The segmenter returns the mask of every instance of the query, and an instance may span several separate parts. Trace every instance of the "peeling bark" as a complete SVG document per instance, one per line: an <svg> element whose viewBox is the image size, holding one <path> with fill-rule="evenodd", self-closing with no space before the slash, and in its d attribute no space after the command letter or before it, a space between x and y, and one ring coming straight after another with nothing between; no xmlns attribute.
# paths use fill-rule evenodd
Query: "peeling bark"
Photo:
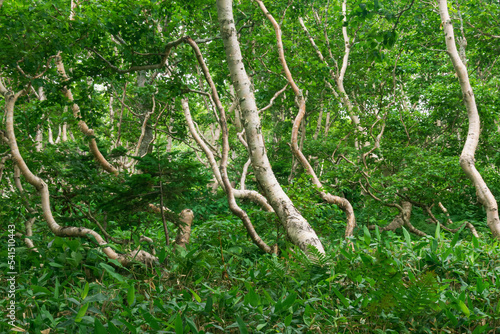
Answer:
<svg viewBox="0 0 500 334"><path fill-rule="evenodd" d="M4 156L0 159L0 181L2 180L3 176L4 169L5 167L5 163L6 161L11 159L11 155L9 154ZM0 192L0 196L2 193L3 192Z"/></svg>
<svg viewBox="0 0 500 334"><path fill-rule="evenodd" d="M50 123L51 123L49 119L48 122L48 142L52 145L56 144L55 143L53 138L53 134L52 129Z"/></svg>
<svg viewBox="0 0 500 334"><path fill-rule="evenodd" d="M176 245L181 247L186 248L186 244L188 244L190 239L191 232L191 228L194 217L192 210L186 209L181 212L180 217L180 221L181 223L178 228L177 234L175 240Z"/></svg>

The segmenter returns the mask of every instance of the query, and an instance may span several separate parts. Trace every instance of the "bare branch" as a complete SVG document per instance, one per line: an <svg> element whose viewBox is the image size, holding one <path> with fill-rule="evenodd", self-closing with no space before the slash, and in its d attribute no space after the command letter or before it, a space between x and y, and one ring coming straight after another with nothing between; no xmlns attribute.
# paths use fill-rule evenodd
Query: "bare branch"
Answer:
<svg viewBox="0 0 500 334"><path fill-rule="evenodd" d="M14 126L14 106L17 99L21 94L24 94L24 89L16 94L9 92L5 95L7 115L6 122L6 130L12 156L24 177L38 192L41 198L42 206L44 217L50 229L55 235L63 237L84 237L96 241L98 245L102 247L103 251L109 258L117 260L124 265L130 264L133 259L150 265L159 261L155 256L141 250L132 252L128 254L117 254L98 233L88 228L76 227L64 227L59 225L54 219L50 203L50 195L48 185L40 178L32 173L20 153L15 135Z"/></svg>
<svg viewBox="0 0 500 334"><path fill-rule="evenodd" d="M262 112L270 108L273 104L276 98L285 91L288 85L287 83L282 89L275 93L273 97L271 99L268 105L265 107L259 110L258 113Z"/></svg>
<svg viewBox="0 0 500 334"><path fill-rule="evenodd" d="M305 114L306 106L306 102L304 96L294 80L286 62L281 35L282 35L280 27L272 15L267 9L261 0L254 0L258 3L261 10L274 27L277 43L278 55L287 79L296 97L296 101L299 110L294 122L292 129L291 145L293 154L301 164L306 171L312 178L312 182L316 187L322 199L328 203L335 204L344 211L346 215L347 225L345 234L346 238L352 236L355 225L356 227L354 212L351 204L347 199L327 193L309 162L302 152L298 144L298 132Z"/></svg>
<svg viewBox="0 0 500 334"><path fill-rule="evenodd" d="M489 37L496 38L500 38L500 35L495 35L484 32L470 23L471 22L467 22L468 25L477 30L483 35Z"/></svg>
<svg viewBox="0 0 500 334"><path fill-rule="evenodd" d="M180 44L185 41L185 36L174 41L170 42L165 45L164 51L162 54L162 59L160 63L156 64L137 66L133 66L127 69L121 69L111 63L100 54L96 50L91 48L87 48L87 50L91 51L99 57L103 61L107 64L106 65L118 73L122 74L134 72L147 70L158 69L164 67L170 54L172 49L176 47Z"/></svg>

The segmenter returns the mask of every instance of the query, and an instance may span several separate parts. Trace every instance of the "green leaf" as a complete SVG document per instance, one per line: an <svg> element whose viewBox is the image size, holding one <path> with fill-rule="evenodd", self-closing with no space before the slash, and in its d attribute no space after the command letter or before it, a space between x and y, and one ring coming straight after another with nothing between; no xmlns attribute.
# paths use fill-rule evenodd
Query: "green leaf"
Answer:
<svg viewBox="0 0 500 334"><path fill-rule="evenodd" d="M463 228L463 226L460 230L455 233L453 238L450 244L450 248L456 247L455 246L457 243L459 239L459 236Z"/></svg>
<svg viewBox="0 0 500 334"><path fill-rule="evenodd" d="M207 313L211 313L213 305L213 301L212 296L208 296L204 311Z"/></svg>
<svg viewBox="0 0 500 334"><path fill-rule="evenodd" d="M160 330L161 328L160 324L158 322L153 315L152 315L146 311L147 312L143 312L143 316L146 321L151 328L155 330Z"/></svg>
<svg viewBox="0 0 500 334"><path fill-rule="evenodd" d="M81 322L81 321L87 310L89 306L89 303L85 303L80 309L77 314L75 320L76 323Z"/></svg>
<svg viewBox="0 0 500 334"><path fill-rule="evenodd" d="M108 328L109 334L122 334L123 332L114 325L114 323L110 321L109 323L108 321Z"/></svg>
<svg viewBox="0 0 500 334"><path fill-rule="evenodd" d="M180 314L178 314L175 320L175 333L178 334L183 334L183 324L182 319Z"/></svg>
<svg viewBox="0 0 500 334"><path fill-rule="evenodd" d="M449 310L445 308L445 313L447 317L451 322L454 325L452 326L457 326L458 324L458 320L453 313Z"/></svg>
<svg viewBox="0 0 500 334"><path fill-rule="evenodd" d="M337 296L345 307L348 308L349 306L349 302L336 288L332 286L333 287L331 287L333 291Z"/></svg>
<svg viewBox="0 0 500 334"><path fill-rule="evenodd" d="M102 263L98 264L104 269L113 277L119 281L122 282L126 281L125 280L123 276L115 272L115 269L109 265Z"/></svg>
<svg viewBox="0 0 500 334"><path fill-rule="evenodd" d="M83 300L87 297L89 290L89 284L87 281L85 285L83 292L82 290L81 299Z"/></svg>
<svg viewBox="0 0 500 334"><path fill-rule="evenodd" d="M43 305L41 310L40 312L44 315L50 320L51 324L55 325L58 323L55 323L54 319L51 313L46 309L45 305Z"/></svg>
<svg viewBox="0 0 500 334"><path fill-rule="evenodd" d="M54 298L57 299L59 298L59 292L60 284L58 279L56 276L56 280L54 290Z"/></svg>
<svg viewBox="0 0 500 334"><path fill-rule="evenodd" d="M437 223L436 226L435 235L435 239L438 240L440 239L440 223Z"/></svg>
<svg viewBox="0 0 500 334"><path fill-rule="evenodd" d="M239 329L241 334L248 334L248 331L244 322L237 314L236 318L238 326Z"/></svg>
<svg viewBox="0 0 500 334"><path fill-rule="evenodd" d="M311 327L313 323L315 318L314 314L316 313L312 307L308 304L307 304L305 308L305 310L303 316L304 323L309 327ZM312 318L310 317L313 316Z"/></svg>
<svg viewBox="0 0 500 334"><path fill-rule="evenodd" d="M297 294L294 292L293 292L289 294L286 299L281 302L282 301L279 301L276 303L275 310L276 313L287 310L290 306L292 306L295 301Z"/></svg>
<svg viewBox="0 0 500 334"><path fill-rule="evenodd" d="M90 296L89 296L84 300L82 301L85 303L90 303L98 301L103 301L108 300L108 297L101 293L97 293L97 294Z"/></svg>
<svg viewBox="0 0 500 334"><path fill-rule="evenodd" d="M127 293L127 302L129 306L132 306L134 302L135 298L135 289L134 285L131 285L128 290Z"/></svg>
<svg viewBox="0 0 500 334"><path fill-rule="evenodd" d="M468 317L470 316L470 312L468 308L465 303L461 300L458 300L458 305L461 311Z"/></svg>
<svg viewBox="0 0 500 334"><path fill-rule="evenodd" d="M293 316L293 314L291 313L286 317L284 322L286 327L290 326Z"/></svg>
<svg viewBox="0 0 500 334"><path fill-rule="evenodd" d="M245 283L246 286L249 291L245 296L244 300L247 305L249 304L250 305L253 307L257 307L261 304L261 300L259 295L255 293L255 291L249 284Z"/></svg>
<svg viewBox="0 0 500 334"><path fill-rule="evenodd" d="M403 232L408 248L412 249L412 247L411 238L409 232L404 228L406 227L402 227Z"/></svg>
<svg viewBox="0 0 500 334"><path fill-rule="evenodd" d="M185 320L191 329L191 330L194 334L198 334L199 332L196 325L192 319L188 317L185 317Z"/></svg>
<svg viewBox="0 0 500 334"><path fill-rule="evenodd" d="M484 333L489 329L489 325L485 325L481 326L477 326L472 333L473 334L479 334Z"/></svg>
<svg viewBox="0 0 500 334"><path fill-rule="evenodd" d="M135 333L137 333L137 327L130 323L122 319L120 321L128 328L130 332L134 334Z"/></svg>
<svg viewBox="0 0 500 334"><path fill-rule="evenodd" d="M198 303L201 303L201 299L199 295L194 291L191 289L189 289L191 292L193 296Z"/></svg>
<svg viewBox="0 0 500 334"><path fill-rule="evenodd" d="M61 268L65 267L64 266L58 263L52 262L49 263L49 265L52 267Z"/></svg>
<svg viewBox="0 0 500 334"><path fill-rule="evenodd" d="M375 228L375 235L377 240L380 241L381 239L380 231L378 225L376 225Z"/></svg>
<svg viewBox="0 0 500 334"><path fill-rule="evenodd" d="M472 238L473 243L474 247L475 248L479 248L479 242L476 236L473 235Z"/></svg>
<svg viewBox="0 0 500 334"><path fill-rule="evenodd" d="M96 318L95 317L94 326L94 333L99 334L108 334L107 330L106 329L100 321Z"/></svg>
<svg viewBox="0 0 500 334"><path fill-rule="evenodd" d="M35 294L40 295L38 294L42 295L44 294L49 295L51 294L50 290L45 287L34 285L32 285L31 288Z"/></svg>
<svg viewBox="0 0 500 334"><path fill-rule="evenodd" d="M158 259L160 263L163 263L167 255L167 254L164 248L163 249L162 247L158 253Z"/></svg>
<svg viewBox="0 0 500 334"><path fill-rule="evenodd" d="M371 241L371 235L366 225L363 226L364 237L364 241L366 245L369 245Z"/></svg>

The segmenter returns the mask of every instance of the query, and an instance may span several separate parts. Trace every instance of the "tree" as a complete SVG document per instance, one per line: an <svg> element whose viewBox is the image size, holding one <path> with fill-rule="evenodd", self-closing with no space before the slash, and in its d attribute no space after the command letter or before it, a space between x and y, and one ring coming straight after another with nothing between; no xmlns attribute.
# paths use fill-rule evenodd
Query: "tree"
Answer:
<svg viewBox="0 0 500 334"><path fill-rule="evenodd" d="M431 209L439 204L453 212L464 210L479 218L480 210L473 202L472 189L453 166L465 131L456 94L441 51L433 49L440 35L433 24L436 13L426 4L414 3L312 2L307 6L278 2L266 5L262 0L249 3L219 2L217 6L201 0L187 4L142 2L48 4L40 0L32 5L14 1L2 7L8 19L18 15L18 20L5 20L1 54L4 91L24 92L18 96L16 107L22 115L12 119L20 124L16 140L29 169L51 181L62 195L52 195L53 207L71 211L56 218L71 222L73 212L79 212L78 222L88 228L98 223L107 234L108 213L117 224L143 234L142 221L151 222L150 203L172 221L181 219L166 208L182 211L189 202L180 200L179 192L191 190L194 198L216 195L219 187L228 199L228 208L241 220L252 239L264 252L276 252L276 246L259 236L253 223L251 202L276 215L290 240L304 250L313 245L321 252L324 248L314 229L314 219L301 212L303 201L327 202L336 222L339 207L347 216L346 237L353 236L355 211L361 224L394 220L393 227L403 224L414 233L425 234L414 222L420 211L434 222L439 221ZM95 177L93 185L71 179L76 173L58 174L55 162L52 169L47 165L50 154L61 150ZM482 101L490 99L497 64L475 51L486 46L477 41L470 54L492 71L477 70ZM463 154L462 164L472 156L478 159L479 173L484 166L486 178L495 182L495 134L485 135L486 152ZM487 39L498 35L481 24L467 24L476 7L465 3L456 15L468 26ZM488 223L496 231L494 190L479 197L487 209ZM312 190L306 199L293 200L298 181ZM61 127L60 138L68 138L64 144L52 139L52 128ZM185 172L194 161L209 172ZM26 209L26 223L38 214L33 205ZM212 173L211 195L201 186ZM2 155L3 171L13 167L7 155ZM493 113L487 112L488 126L498 121ZM90 195L102 183L104 196ZM102 9L119 15L101 16L95 13ZM467 198L462 207L454 208L458 198ZM186 183L176 189L181 173ZM166 219L162 217L164 233L168 234ZM418 22L422 33L411 27ZM92 165L95 160L106 173ZM88 150L93 159L82 157ZM30 197L31 189L19 196ZM130 211L123 211L130 200ZM25 36L23 44L16 36ZM475 178L476 189L482 183Z"/></svg>
<svg viewBox="0 0 500 334"><path fill-rule="evenodd" d="M500 221L498 211L498 205L495 198L475 166L475 152L479 141L480 127L480 120L474 95L469 79L468 72L465 62L465 46L467 43L464 36L460 41L462 58L457 49L454 34L453 26L448 11L448 4L446 0L439 0L439 6L440 14L444 31L447 50L454 67L459 80L465 105L466 105L469 122L469 126L467 138L464 147L460 156L460 165L469 178L473 181L479 201L484 205L487 215L487 223L494 237L500 240Z"/></svg>

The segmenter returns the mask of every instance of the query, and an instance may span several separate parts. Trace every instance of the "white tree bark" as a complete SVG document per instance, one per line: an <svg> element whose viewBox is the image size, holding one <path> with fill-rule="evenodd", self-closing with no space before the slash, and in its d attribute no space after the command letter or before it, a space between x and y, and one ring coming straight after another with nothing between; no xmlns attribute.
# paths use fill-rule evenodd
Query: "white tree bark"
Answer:
<svg viewBox="0 0 500 334"><path fill-rule="evenodd" d="M55 143L53 138L53 134L52 129L50 123L51 123L49 118L47 121L48 125L48 142L52 145L56 144Z"/></svg>
<svg viewBox="0 0 500 334"><path fill-rule="evenodd" d="M196 129L191 115L187 97L181 100L182 107L188 128L193 138L205 154L207 158L217 183L224 189L224 185L218 164L212 151L201 137ZM245 198L250 200L260 205L264 210L273 212L273 208L269 204L264 196L259 193L255 191L242 189L234 189L232 190L234 197L239 198Z"/></svg>
<svg viewBox="0 0 500 334"><path fill-rule="evenodd" d="M89 137L89 148L92 153L97 161L101 166L106 171L111 174L117 175L118 171L112 164L108 162L99 150L95 139L95 135L93 130L89 128L85 121L81 120L80 110L79 106L74 102L71 107L73 112L74 117L79 120L78 125L82 133ZM57 69L64 82L70 79L69 78L66 73L62 61L61 52L55 57ZM68 87L64 86L62 90L67 99L72 102L74 101L73 96L71 91Z"/></svg>
<svg viewBox="0 0 500 334"><path fill-rule="evenodd" d="M57 236L68 237L88 237L91 235L99 245L103 246L103 251L109 258L118 260L124 265L131 263L131 259L149 264L151 264L158 261L156 257L148 253L141 250L132 252L125 255L116 253L112 248L105 246L107 243L98 233L88 228L76 227L64 227L59 225L55 220L52 213L50 202L50 195L48 185L40 178L32 173L20 153L15 134L14 127L14 108L16 100L24 93L24 90L16 93L7 90L0 82L0 92L5 98L6 119L5 123L6 133L11 151L12 157L14 161L27 181L36 188L41 198L42 209L44 218L52 232Z"/></svg>
<svg viewBox="0 0 500 334"><path fill-rule="evenodd" d="M354 212L351 204L347 199L333 195L323 190L323 186L309 162L302 151L303 142L305 135L305 126L306 100L298 86L295 82L289 69L285 58L282 40L281 39L281 29L275 19L268 11L264 4L261 0L255 0L259 5L261 9L270 21L275 29L279 58L286 77L295 95L299 111L295 119L292 129L291 145L293 153L304 169L311 177L312 182L317 188L322 199L328 203L337 205L346 215L347 225L345 233L345 237L352 237L354 229L356 225ZM298 143L298 137L299 127L302 127L302 134L300 147Z"/></svg>
<svg viewBox="0 0 500 334"><path fill-rule="evenodd" d="M478 145L480 132L480 119L473 91L469 80L467 68L460 56L456 46L453 26L449 14L447 0L438 0L441 19L448 53L450 57L459 80L468 115L469 124L468 131L468 135L460 157L460 164L465 173L472 181L475 187L478 198L485 208L487 215L487 223L495 238L500 239L500 221L498 211L498 205L495 198L475 166L475 152Z"/></svg>
<svg viewBox="0 0 500 334"><path fill-rule="evenodd" d="M226 57L233 85L240 103L242 116L242 121L247 137L249 153L256 178L284 227L291 242L306 251L309 245L316 247L320 252L324 253L323 247L315 232L306 220L295 207L278 182L272 170L266 152L258 110L250 81L245 69L233 17L232 0L217 0L218 19L225 49Z"/></svg>
<svg viewBox="0 0 500 334"><path fill-rule="evenodd" d="M241 219L249 235L254 243L262 250L268 253L273 252L277 248L272 248L263 241L257 233L254 228L249 217L245 211L239 207L235 200L234 189L228 177L227 168L229 149L229 135L225 110L221 102L215 85L197 44L188 36L185 41L191 46L194 51L205 78L210 88L212 101L216 108L219 114L216 115L219 122L222 138L222 142L220 166L220 174L222 181L223 188L226 193L230 210Z"/></svg>

